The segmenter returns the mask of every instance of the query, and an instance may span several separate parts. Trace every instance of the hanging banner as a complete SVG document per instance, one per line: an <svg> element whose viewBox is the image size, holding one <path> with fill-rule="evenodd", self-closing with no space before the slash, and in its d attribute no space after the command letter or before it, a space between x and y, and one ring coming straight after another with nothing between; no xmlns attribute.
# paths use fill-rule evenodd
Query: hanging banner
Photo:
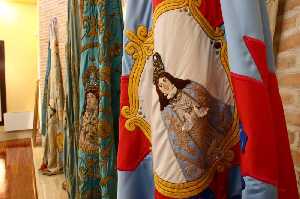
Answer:
<svg viewBox="0 0 300 199"><path fill-rule="evenodd" d="M139 199L154 199L154 193L153 174L152 165L151 142L150 122L149 117L149 111L147 111L152 105L146 100L151 99L151 87L152 89L151 79L152 75L148 76L146 72L152 68L151 63L151 57L153 50L153 45L151 25L152 17L152 0L127 0L124 36L124 50L122 67L121 88L121 96L120 101L121 105L120 126L118 157L118 198Z"/></svg>
<svg viewBox="0 0 300 199"><path fill-rule="evenodd" d="M229 4L227 0L221 0L223 14L227 40L230 68L230 72L238 111L244 137L244 149L241 155L241 171L245 181L245 189L243 193L243 198L267 199L284 199L289 198L298 199L298 194L293 163L291 155L287 129L275 71L275 67L270 29L268 22L268 15L265 2L260 0L232 0Z"/></svg>
<svg viewBox="0 0 300 199"><path fill-rule="evenodd" d="M155 0L153 11L153 36L154 52L149 61L151 65L147 77L152 76L151 102L146 98L144 104L151 104L150 114L154 180L156 190L155 199L192 198L239 198L241 194L241 183L239 171L239 123L231 85L227 55L227 49L224 34L222 14L219 0Z"/></svg>
<svg viewBox="0 0 300 199"><path fill-rule="evenodd" d="M105 0L99 1L91 0L81 1L81 20L82 26L81 33L80 64L79 87L79 115L80 119L78 149L78 175L79 199L92 199L96 198L109 199L116 198L117 192L117 172L116 163L119 113L120 109L120 81L122 57L122 47L123 25L121 2L120 0Z"/></svg>

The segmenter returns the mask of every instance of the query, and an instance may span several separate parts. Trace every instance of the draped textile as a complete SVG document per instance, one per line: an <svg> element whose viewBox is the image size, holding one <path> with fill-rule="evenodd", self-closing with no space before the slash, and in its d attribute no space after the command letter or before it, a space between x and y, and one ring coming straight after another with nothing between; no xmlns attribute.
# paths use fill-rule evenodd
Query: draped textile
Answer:
<svg viewBox="0 0 300 199"><path fill-rule="evenodd" d="M269 26L268 17L265 1L257 0L232 0L229 5L227 0L222 0L222 11L224 19L228 49L231 77L235 95L238 110L244 134L244 149L241 155L241 171L245 181L245 189L243 193L243 198L252 199L272 199L299 198L296 182L293 163L290 151L288 136L283 109L278 87L277 77L276 77L271 35Z"/></svg>
<svg viewBox="0 0 300 199"><path fill-rule="evenodd" d="M119 101L119 87L120 83L119 80L121 71L122 43L122 34L123 26L121 5L120 0L111 0L97 1L90 0L86 1L82 1L80 14L82 26L81 34L80 63L79 89L80 113L79 141L78 146L78 176L79 198L105 198L116 198L117 179L116 166L116 150L118 131Z"/></svg>
<svg viewBox="0 0 300 199"><path fill-rule="evenodd" d="M127 34L129 41L126 49L128 54L132 56L133 66L129 74L128 89L129 107L122 107L122 116L126 117L125 128L129 131L141 129L143 133L151 139L151 151L153 162L153 170L155 189L154 197L158 199L187 198L203 198L207 199L216 198L240 198L242 186L239 165L239 123L231 83L227 58L225 35L220 4L219 0L184 0L180 1L170 0L152 0L152 29L140 27ZM138 94L139 99L132 97L133 94Z"/></svg>
<svg viewBox="0 0 300 199"><path fill-rule="evenodd" d="M43 163L41 170L43 174L51 175L62 172L63 166L63 141L64 137L63 130L63 118L64 102L63 87L61 66L60 62L59 53L57 33L57 18L52 18L49 27L49 37L48 60L47 69L45 81L44 93L42 109L42 134L45 135L45 141Z"/></svg>
<svg viewBox="0 0 300 199"><path fill-rule="evenodd" d="M147 56L143 56L143 49L146 50L147 42L146 38L150 35L152 20L152 0L147 0L143 1L137 0L128 0L126 4L126 14L123 41L124 44L122 66L120 108L122 112L120 116L120 125L117 168L118 168L118 198L139 199L154 199L154 189L151 148L150 138L147 134L147 130L137 126L133 129L129 129L126 127L126 123L130 122L130 118L134 118L134 114L126 114L124 110L127 108L138 111L132 102L137 100L142 103L143 99L147 99L146 93L151 94L151 82L147 84L148 81L143 78L140 79L140 92L136 90L134 91L139 93L133 95L131 90L135 88L135 82L139 81L137 71L148 70L142 60L147 60ZM143 107L151 105L149 104L142 104L139 115L145 114ZM143 82L146 84L142 86Z"/></svg>
<svg viewBox="0 0 300 199"><path fill-rule="evenodd" d="M64 151L64 170L66 181L66 188L70 199L74 199L77 198L78 191L77 166L77 152L78 148L79 128L79 83L80 61L80 13L79 0L68 0L68 11L67 32L66 55L66 65L67 69L66 80L65 86L66 84L65 117L65 123L64 128L65 128Z"/></svg>

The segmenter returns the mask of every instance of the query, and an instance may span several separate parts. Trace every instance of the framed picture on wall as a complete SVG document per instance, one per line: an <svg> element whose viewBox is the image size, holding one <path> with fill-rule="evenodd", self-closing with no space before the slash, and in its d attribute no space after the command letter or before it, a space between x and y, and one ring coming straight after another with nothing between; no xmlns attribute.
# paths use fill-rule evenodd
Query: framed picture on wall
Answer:
<svg viewBox="0 0 300 199"><path fill-rule="evenodd" d="M4 123L4 119L3 115L6 111L6 94L5 77L5 52L4 41L0 40L0 125L2 126Z"/></svg>

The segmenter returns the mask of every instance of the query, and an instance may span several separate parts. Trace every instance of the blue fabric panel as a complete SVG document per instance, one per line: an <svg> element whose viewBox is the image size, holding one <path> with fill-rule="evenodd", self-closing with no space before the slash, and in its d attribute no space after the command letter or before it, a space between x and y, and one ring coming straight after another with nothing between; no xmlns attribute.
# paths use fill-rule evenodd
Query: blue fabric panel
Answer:
<svg viewBox="0 0 300 199"><path fill-rule="evenodd" d="M45 136L47 133L47 119L48 97L48 90L49 78L51 66L51 55L50 40L48 43L48 50L47 65L45 77L44 86L43 96L42 103L41 126L41 134Z"/></svg>
<svg viewBox="0 0 300 199"><path fill-rule="evenodd" d="M144 1L138 0L128 0L127 5L126 12L126 16L124 34L123 41L124 47L125 49L125 45L128 43L128 39L126 35L126 31L131 31L136 32L137 29L139 25L143 25L147 27L148 27L148 31L150 29L152 21L152 0L142 0ZM122 75L129 75L130 72L132 67L132 60L130 56L125 52L123 55L122 68Z"/></svg>
<svg viewBox="0 0 300 199"><path fill-rule="evenodd" d="M235 166L231 168L229 172L229 180L228 185L229 183L228 198L231 199L237 199L242 197L242 184L241 177L240 168L239 166Z"/></svg>
<svg viewBox="0 0 300 199"><path fill-rule="evenodd" d="M261 22L262 17L261 14L261 10L259 0L246 0L242 1L238 0L233 0L229 3L225 0L221 0L222 8L227 41L229 45L228 46L229 62L232 72L239 74L248 76L256 79L261 81L261 77L253 60L243 40L243 36L247 35L264 41L264 30L263 26Z"/></svg>
<svg viewBox="0 0 300 199"><path fill-rule="evenodd" d="M123 199L154 199L154 185L152 169L152 154L148 154L150 155L146 156L144 160L143 160L135 171L118 171L118 198Z"/></svg>
<svg viewBox="0 0 300 199"><path fill-rule="evenodd" d="M246 176L244 178L246 185L245 189L243 191L243 199L277 199L277 189L273 186L269 184L262 182L254 178Z"/></svg>
<svg viewBox="0 0 300 199"><path fill-rule="evenodd" d="M240 144L241 152L244 152L245 150L248 139L248 137L245 131L244 131L242 123L240 123L240 131L239 129L240 137Z"/></svg>
<svg viewBox="0 0 300 199"><path fill-rule="evenodd" d="M265 1L260 1L260 5L262 17L263 25L264 37L265 35L264 40L266 45L267 51L267 61L269 68L269 70L275 73L276 68L275 65L273 50L273 46L272 37L271 35L269 21L269 17L267 12L266 3Z"/></svg>

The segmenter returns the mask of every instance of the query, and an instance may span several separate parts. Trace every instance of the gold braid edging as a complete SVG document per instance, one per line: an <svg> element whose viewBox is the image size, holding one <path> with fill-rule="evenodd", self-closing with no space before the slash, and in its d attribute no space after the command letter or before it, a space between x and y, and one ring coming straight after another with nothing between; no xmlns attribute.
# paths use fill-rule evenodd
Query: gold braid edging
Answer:
<svg viewBox="0 0 300 199"><path fill-rule="evenodd" d="M129 77L128 92L129 102L129 106L122 107L121 113L126 119L125 126L128 131L134 131L137 126L142 130L145 135L151 143L151 131L150 124L138 113L139 105L139 99L138 90L140 82L141 75L144 69L147 58L153 54L154 45L152 32L147 30L146 26L141 25L137 28L137 32L136 34L130 31L127 31L126 34L129 40L125 47L126 53L132 56L133 61L133 65L132 70Z"/></svg>
<svg viewBox="0 0 300 199"><path fill-rule="evenodd" d="M223 171L226 166L227 168L230 162L233 158L233 151L230 149L239 142L238 114L236 108L235 108L233 116L233 120L230 131L224 139L222 143L220 144L219 149L224 152L224 161L217 161L208 171L206 175L197 180L188 182L180 183L174 183L166 181L161 178L156 174L154 174L154 180L156 189L162 194L168 197L175 198L186 198L194 196L202 192L206 188L207 188L213 179L214 175L217 171ZM192 17L194 18L202 29L207 35L212 40L221 42L221 53L220 60L226 73L229 82L232 89L232 84L230 76L230 70L228 62L227 52L227 48L226 43L224 37L224 31L219 28L214 29L209 23L199 10L201 4L201 0L164 0L155 8L153 16L153 25L155 30L155 25L159 17L163 14L169 11L185 8L187 8Z"/></svg>

